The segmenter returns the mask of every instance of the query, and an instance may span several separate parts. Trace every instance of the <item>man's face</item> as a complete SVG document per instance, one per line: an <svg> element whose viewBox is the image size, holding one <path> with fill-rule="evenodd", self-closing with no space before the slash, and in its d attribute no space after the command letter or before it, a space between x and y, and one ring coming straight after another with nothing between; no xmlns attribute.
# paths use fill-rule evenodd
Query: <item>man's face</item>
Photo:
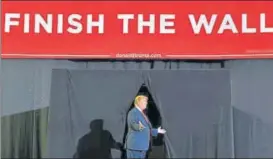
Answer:
<svg viewBox="0 0 273 159"><path fill-rule="evenodd" d="M148 97L144 97L140 99L139 104L139 105L141 108L143 110L147 108L148 101Z"/></svg>

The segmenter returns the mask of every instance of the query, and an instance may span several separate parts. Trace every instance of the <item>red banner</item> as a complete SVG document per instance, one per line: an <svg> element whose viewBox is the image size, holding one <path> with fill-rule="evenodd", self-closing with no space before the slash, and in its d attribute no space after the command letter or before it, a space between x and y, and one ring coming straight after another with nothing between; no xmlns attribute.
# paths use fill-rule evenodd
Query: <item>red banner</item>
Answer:
<svg viewBox="0 0 273 159"><path fill-rule="evenodd" d="M203 2L187 1L97 1L4 1L2 4L2 58L108 58L128 58L135 59L139 58L182 59L230 59L253 58L273 58L273 2L267 1L205 1Z"/></svg>

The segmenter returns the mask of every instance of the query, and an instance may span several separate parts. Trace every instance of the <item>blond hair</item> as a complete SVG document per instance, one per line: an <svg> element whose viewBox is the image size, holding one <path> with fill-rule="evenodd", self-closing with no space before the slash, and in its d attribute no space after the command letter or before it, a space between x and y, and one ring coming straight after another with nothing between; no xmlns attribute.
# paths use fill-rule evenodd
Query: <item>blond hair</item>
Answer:
<svg viewBox="0 0 273 159"><path fill-rule="evenodd" d="M141 99L146 98L148 97L143 95L139 95L137 96L136 96L134 101L134 105L137 105Z"/></svg>

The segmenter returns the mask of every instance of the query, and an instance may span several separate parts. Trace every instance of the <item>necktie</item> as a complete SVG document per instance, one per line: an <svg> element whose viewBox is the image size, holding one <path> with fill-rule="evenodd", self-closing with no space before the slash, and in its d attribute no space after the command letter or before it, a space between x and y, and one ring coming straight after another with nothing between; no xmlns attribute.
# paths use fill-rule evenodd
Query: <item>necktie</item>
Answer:
<svg viewBox="0 0 273 159"><path fill-rule="evenodd" d="M152 126L146 114L142 111L141 112L144 117L144 118L148 124L151 129L152 127Z"/></svg>

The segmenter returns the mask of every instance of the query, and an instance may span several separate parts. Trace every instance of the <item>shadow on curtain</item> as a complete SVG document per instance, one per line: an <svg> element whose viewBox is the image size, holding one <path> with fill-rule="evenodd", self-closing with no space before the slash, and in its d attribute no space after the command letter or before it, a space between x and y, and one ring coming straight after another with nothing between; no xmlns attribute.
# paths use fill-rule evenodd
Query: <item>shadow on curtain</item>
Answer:
<svg viewBox="0 0 273 159"><path fill-rule="evenodd" d="M77 156L81 157L81 153L86 156L84 152L92 152L92 154L87 154L87 156L98 158L105 158L104 154L108 156L107 158L119 158L122 152L119 148L123 138L126 113L132 101L137 93L143 82L140 71L119 71L95 70L91 71L87 70L54 70L53 75L51 101L50 118L48 137L48 158L70 158L75 155L75 151L79 152ZM102 119L99 126L93 126L90 132L89 123L93 121L98 121L98 119ZM87 139L91 142L81 140L83 138ZM81 144L82 142L88 143L90 144Z"/></svg>

